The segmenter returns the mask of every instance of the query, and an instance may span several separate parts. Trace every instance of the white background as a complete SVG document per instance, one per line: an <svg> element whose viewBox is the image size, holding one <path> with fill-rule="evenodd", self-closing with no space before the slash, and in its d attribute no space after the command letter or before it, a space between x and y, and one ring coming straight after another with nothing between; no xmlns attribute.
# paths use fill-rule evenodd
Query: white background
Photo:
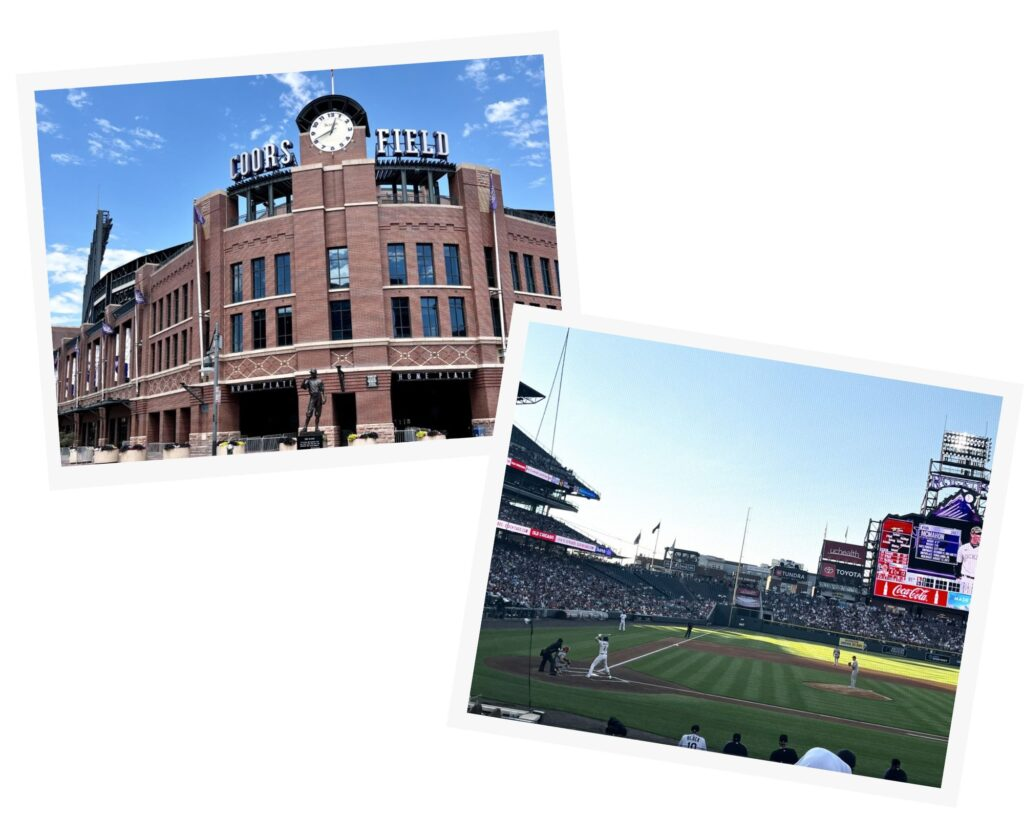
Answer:
<svg viewBox="0 0 1024 819"><path fill-rule="evenodd" d="M1023 21L1012 3L687 3L667 18L664 4L560 7L549 1L501 5L461 2L306 7L254 2L216 9L209 4L29 4L4 24L5 155L9 161L3 338L4 531L0 557L0 813L6 816L319 816L440 806L456 815L515 816L585 807L609 815L746 810L861 817L868 811L915 809L907 802L758 777L738 793L731 773L449 728L446 722L472 557L487 461L479 457L271 475L244 475L59 492L48 490L38 347L49 335L37 326L16 129L13 74L541 30L560 32L569 156L553 169L559 196L570 189L583 310L589 313L1004 380L1024 381L1019 289L1024 211ZM982 654L966 740L960 809L994 808L1017 774L1020 736L1016 565L1021 526L1008 514L985 633L970 632ZM1008 507L1020 509L1024 444L1018 443ZM572 247L559 251L568 275Z"/></svg>

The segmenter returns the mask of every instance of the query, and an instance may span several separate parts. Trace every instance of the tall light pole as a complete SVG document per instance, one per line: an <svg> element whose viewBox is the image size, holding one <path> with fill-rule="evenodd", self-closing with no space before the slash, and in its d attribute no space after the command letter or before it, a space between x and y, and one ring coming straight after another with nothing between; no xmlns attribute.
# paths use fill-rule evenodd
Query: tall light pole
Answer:
<svg viewBox="0 0 1024 819"><path fill-rule="evenodd" d="M736 604L736 600L744 550L750 517L751 507L748 508L741 545L741 550L736 570L732 600L730 608L730 619L729 624L732 628Z"/></svg>

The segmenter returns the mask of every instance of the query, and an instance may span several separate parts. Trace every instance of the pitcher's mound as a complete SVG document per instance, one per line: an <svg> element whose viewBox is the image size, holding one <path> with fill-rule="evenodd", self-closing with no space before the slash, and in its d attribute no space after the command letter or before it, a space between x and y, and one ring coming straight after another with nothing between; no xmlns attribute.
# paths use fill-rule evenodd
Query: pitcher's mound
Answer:
<svg viewBox="0 0 1024 819"><path fill-rule="evenodd" d="M842 695L851 697L881 701L891 701L891 698L885 696L870 690L858 688L852 688L848 685L811 682L805 682L804 684L815 689L828 691Z"/></svg>

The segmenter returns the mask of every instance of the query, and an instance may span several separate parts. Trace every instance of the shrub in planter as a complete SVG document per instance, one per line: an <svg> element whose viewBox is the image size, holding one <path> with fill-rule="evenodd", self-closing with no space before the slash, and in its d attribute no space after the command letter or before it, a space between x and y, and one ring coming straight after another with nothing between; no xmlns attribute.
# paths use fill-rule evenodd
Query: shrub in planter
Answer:
<svg viewBox="0 0 1024 819"><path fill-rule="evenodd" d="M146 460L146 449L144 445L140 444L124 445L120 451L120 462L137 462Z"/></svg>
<svg viewBox="0 0 1024 819"><path fill-rule="evenodd" d="M227 441L223 441L218 444L217 451L217 455L239 455L244 453L244 442L236 439L232 439Z"/></svg>
<svg viewBox="0 0 1024 819"><path fill-rule="evenodd" d="M446 439L445 433L435 430L431 429L427 434L427 440L437 441Z"/></svg>
<svg viewBox="0 0 1024 819"><path fill-rule="evenodd" d="M164 445L164 450L163 457L166 459L184 459L190 457L190 444L180 444L170 443Z"/></svg>
<svg viewBox="0 0 1024 819"><path fill-rule="evenodd" d="M280 439L279 446L279 451L295 451L297 448L297 439L291 436L287 436Z"/></svg>
<svg viewBox="0 0 1024 819"><path fill-rule="evenodd" d="M120 453L117 447L110 445L105 445L94 449L93 463L99 464L118 463Z"/></svg>

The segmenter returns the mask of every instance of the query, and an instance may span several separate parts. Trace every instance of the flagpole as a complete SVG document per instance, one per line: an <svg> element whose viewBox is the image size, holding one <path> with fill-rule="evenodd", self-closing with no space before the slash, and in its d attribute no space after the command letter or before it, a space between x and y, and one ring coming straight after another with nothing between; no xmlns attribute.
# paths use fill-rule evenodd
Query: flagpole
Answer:
<svg viewBox="0 0 1024 819"><path fill-rule="evenodd" d="M657 547L660 537L660 521L658 527L656 534L656 541L652 558L652 565L654 560L656 560L656 555Z"/></svg>
<svg viewBox="0 0 1024 819"><path fill-rule="evenodd" d="M199 241L199 220L201 216L197 207L196 200L193 200L193 219L196 266L196 289L198 310L197 315L199 346L199 358L201 371L205 355L203 325L203 306L201 284L201 259Z"/></svg>
<svg viewBox="0 0 1024 819"><path fill-rule="evenodd" d="M503 305L503 290L500 269L500 258L496 218L497 204L497 197L493 182L493 172L490 176L490 203L492 215L492 227L494 243L494 262L499 308L499 325L501 340L501 349L503 353L507 348L504 310Z"/></svg>

